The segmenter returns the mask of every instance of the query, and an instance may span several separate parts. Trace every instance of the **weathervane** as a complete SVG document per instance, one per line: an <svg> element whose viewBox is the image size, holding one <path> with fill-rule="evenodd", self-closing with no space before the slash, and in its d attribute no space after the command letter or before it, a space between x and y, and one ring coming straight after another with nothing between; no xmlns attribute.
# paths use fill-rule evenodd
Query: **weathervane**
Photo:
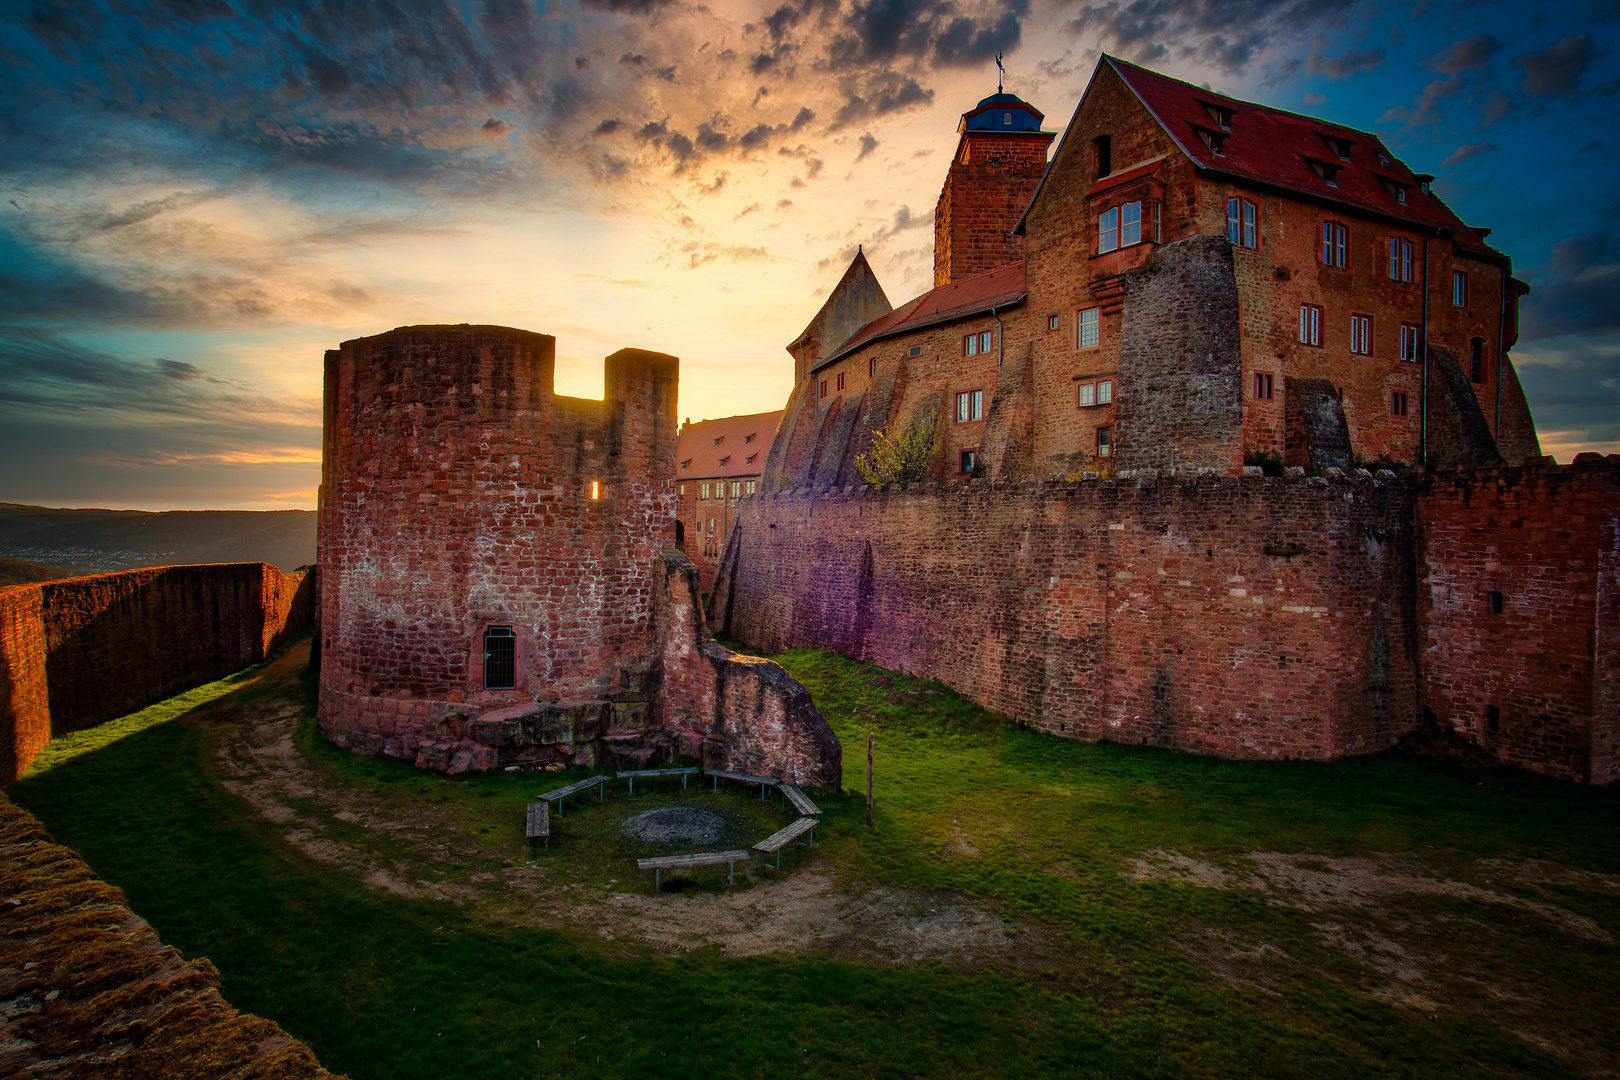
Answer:
<svg viewBox="0 0 1620 1080"><path fill-rule="evenodd" d="M995 58L998 71L998 93L1002 93L1003 89L1005 70L1003 62L1003 54L999 52Z"/></svg>

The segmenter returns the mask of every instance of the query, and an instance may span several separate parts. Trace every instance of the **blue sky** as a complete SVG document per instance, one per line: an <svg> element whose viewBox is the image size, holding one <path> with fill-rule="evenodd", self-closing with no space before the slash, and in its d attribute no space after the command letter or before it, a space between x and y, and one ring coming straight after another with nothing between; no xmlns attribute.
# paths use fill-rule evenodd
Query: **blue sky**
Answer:
<svg viewBox="0 0 1620 1080"><path fill-rule="evenodd" d="M681 413L695 419L780 408L792 374L785 351L861 243L895 303L927 288L931 273L932 215L959 114L995 87L994 53L1005 51L1009 88L1047 113L1049 128L1066 122L1102 50L1233 95L1377 131L1471 223L1486 226L1532 288L1515 357L1546 449L1565 461L1578 450L1620 451L1620 124L1620 3L1357 3L1346 0L1143 0L1101 3L827 0L690 4L682 0L262 1L0 3L0 456L0 501L149 508L313 506L318 471L321 355L339 341L417 322L498 322L558 335L560 391L599 397L602 356L626 345L660 349L683 357Z"/></svg>

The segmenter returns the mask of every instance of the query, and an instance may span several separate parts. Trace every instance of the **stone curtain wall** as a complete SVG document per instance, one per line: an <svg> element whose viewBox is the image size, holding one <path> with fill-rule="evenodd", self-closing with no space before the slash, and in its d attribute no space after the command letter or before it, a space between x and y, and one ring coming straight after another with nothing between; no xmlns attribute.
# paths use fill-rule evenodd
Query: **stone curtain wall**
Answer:
<svg viewBox="0 0 1620 1080"><path fill-rule="evenodd" d="M1420 611L1424 645L1424 701L1440 721L1494 752L1503 760L1562 777L1602 784L1620 779L1620 513L1620 458L1583 453L1568 467L1546 463L1526 468L1488 468L1438 477L1425 483L1419 500L1420 550L1427 573ZM1501 610L1493 610L1491 593L1501 594Z"/></svg>
<svg viewBox="0 0 1620 1080"><path fill-rule="evenodd" d="M553 392L554 338L500 326L417 326L349 342L327 354L325 448L319 529L323 590L320 724L336 742L360 751L415 756L421 744L446 733L440 724L455 709L465 717L541 699L599 699L636 688L634 671L652 660L653 557L674 542L677 360L662 354L625 349L606 360L604 401L562 397ZM517 636L517 687L511 691L484 689L483 633L491 625L510 626Z"/></svg>
<svg viewBox="0 0 1620 1080"><path fill-rule="evenodd" d="M763 652L810 645L940 680L985 706L1060 736L1153 744L1227 756L1325 758L1384 749L1418 724L1412 484L1397 480L1206 478L968 486L943 490L762 496L743 501L710 605L714 623Z"/></svg>
<svg viewBox="0 0 1620 1080"><path fill-rule="evenodd" d="M232 1080L332 1080L308 1048L268 1020L237 1012L222 998L218 972L206 958L188 962L162 942L146 922L130 911L121 891L99 880L76 852L54 843L39 821L0 794L0 888L7 900L0 922L0 975L6 984L6 1010L0 1018L0 1072L9 1077L116 1075L128 1077L213 1077Z"/></svg>
<svg viewBox="0 0 1620 1080"><path fill-rule="evenodd" d="M265 658L312 621L314 577L305 570L287 575L271 565L252 563L153 568L0 589L0 774L8 784L18 776L50 738L96 724L175 693L227 675Z"/></svg>

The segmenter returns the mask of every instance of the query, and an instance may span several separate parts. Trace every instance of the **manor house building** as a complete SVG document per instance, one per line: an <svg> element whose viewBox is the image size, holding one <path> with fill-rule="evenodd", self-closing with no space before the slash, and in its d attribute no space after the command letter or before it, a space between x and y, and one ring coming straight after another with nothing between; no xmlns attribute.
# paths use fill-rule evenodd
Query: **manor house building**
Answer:
<svg viewBox="0 0 1620 1080"><path fill-rule="evenodd" d="M681 425L676 450L677 544L699 569L701 592L710 591L721 546L730 527L738 499L756 493L763 471L764 461L782 416L781 411L693 422L689 418Z"/></svg>
<svg viewBox="0 0 1620 1080"><path fill-rule="evenodd" d="M1246 463L1348 468L1360 461L1452 467L1539 455L1539 443L1508 351L1517 335L1517 300L1529 287L1512 276L1511 258L1486 243L1490 229L1467 225L1374 134L1231 98L1104 56L1048 164L1041 112L1012 94L996 93L966 114L936 210L935 287L895 308L860 253L819 312L791 346L798 379L765 475L799 488L861 484L854 462L877 429L902 422L918 408L938 410L945 434L931 480L1044 477L1133 467L1239 473Z"/></svg>

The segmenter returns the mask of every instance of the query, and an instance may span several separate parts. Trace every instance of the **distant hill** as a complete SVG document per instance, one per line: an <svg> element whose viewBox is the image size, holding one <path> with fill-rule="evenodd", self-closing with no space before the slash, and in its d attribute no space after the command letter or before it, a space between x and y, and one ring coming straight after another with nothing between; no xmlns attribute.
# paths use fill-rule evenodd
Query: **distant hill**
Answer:
<svg viewBox="0 0 1620 1080"><path fill-rule="evenodd" d="M21 559L0 557L0 587L66 578L75 576L71 571Z"/></svg>
<svg viewBox="0 0 1620 1080"><path fill-rule="evenodd" d="M180 511L158 512L52 508L0 503L0 557L50 565L56 576L106 572L141 567L192 563L267 562L287 571L315 561L315 513L311 511Z"/></svg>

